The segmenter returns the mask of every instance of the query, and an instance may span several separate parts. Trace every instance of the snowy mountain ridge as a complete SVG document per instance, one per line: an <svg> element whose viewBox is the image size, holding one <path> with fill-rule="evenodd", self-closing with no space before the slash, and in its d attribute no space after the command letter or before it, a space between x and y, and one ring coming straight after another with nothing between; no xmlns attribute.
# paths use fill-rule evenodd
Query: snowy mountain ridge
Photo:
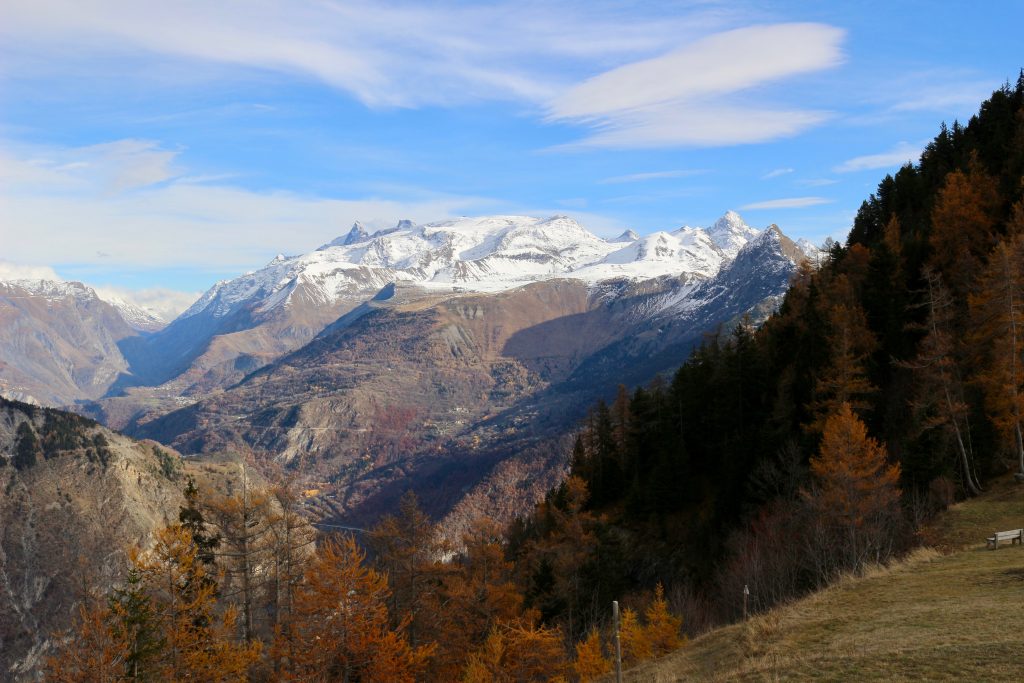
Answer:
<svg viewBox="0 0 1024 683"><path fill-rule="evenodd" d="M290 302L297 295L314 304L330 304L342 298L374 292L392 282L404 282L439 291L496 292L551 278L572 278L593 284L616 278L643 280L669 275L700 279L712 277L738 254L741 248L760 233L731 210L707 229L686 226L670 232L662 231L640 236L629 230L613 240L599 238L570 217L558 215L543 219L524 216L492 216L457 219L418 225L403 220L392 228L370 234L361 223L355 223L349 232L309 253L291 257L279 256L261 269L230 280L218 282L180 316L180 320L204 312L215 317L226 316L244 304L264 313Z"/></svg>
<svg viewBox="0 0 1024 683"><path fill-rule="evenodd" d="M130 327L137 330L150 331L162 328L169 322L155 312L141 307L113 294L99 292L95 289L80 282L46 279L22 279L0 280L0 284L6 284L18 288L52 303L69 299L84 302L99 300L111 305Z"/></svg>

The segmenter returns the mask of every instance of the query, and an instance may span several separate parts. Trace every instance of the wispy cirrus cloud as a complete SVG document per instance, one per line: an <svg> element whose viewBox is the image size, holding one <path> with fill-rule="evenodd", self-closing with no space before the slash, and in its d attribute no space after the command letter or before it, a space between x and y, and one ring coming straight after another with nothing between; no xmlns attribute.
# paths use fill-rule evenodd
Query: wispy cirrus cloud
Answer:
<svg viewBox="0 0 1024 683"><path fill-rule="evenodd" d="M284 79L317 82L346 93L370 108L445 106L484 101L515 102L554 121L583 126L592 132L572 147L716 146L758 142L796 134L827 119L831 113L796 105L765 105L771 84L836 66L844 61L842 29L820 23L781 23L733 28L745 19L740 9L700 2L667 9L654 4L626 9L614 2L490 3L486 4L348 1L270 0L239 6L201 1L112 0L87 4L66 0L9 0L0 7L0 42L4 47L0 76L48 69L59 77L97 73L147 79L157 72L161 78L217 85L241 73L253 78L270 73ZM757 98L744 96L757 88Z"/></svg>
<svg viewBox="0 0 1024 683"><path fill-rule="evenodd" d="M836 184L839 181L829 178L812 178L810 179L797 180L795 184L806 187L822 187Z"/></svg>
<svg viewBox="0 0 1024 683"><path fill-rule="evenodd" d="M781 209L802 208L831 203L833 200L827 198L814 196L805 197L783 198L756 202L747 204L740 207L743 210L775 209Z"/></svg>
<svg viewBox="0 0 1024 683"><path fill-rule="evenodd" d="M824 24L798 23L755 26L716 33L661 55L615 68L581 82L553 99L548 106L548 120L588 125L595 131L574 146L591 147L711 146L758 142L795 134L828 118L827 112L794 108L772 108L738 99L739 93L792 77L835 67L843 61L841 46L844 31Z"/></svg>
<svg viewBox="0 0 1024 683"><path fill-rule="evenodd" d="M106 194L115 194L165 181L180 176L182 171L174 164L179 151L166 149L153 140L123 139L106 143L77 147L58 147L34 148L12 142L5 143L0 154L0 179L10 186L20 186L28 190L45 188L51 192L82 190L87 187Z"/></svg>
<svg viewBox="0 0 1024 683"><path fill-rule="evenodd" d="M902 142L891 150L884 152L859 156L849 159L836 166L833 170L838 173L845 173L868 170L872 170L896 167L909 162L916 162L921 155L922 147L917 145Z"/></svg>
<svg viewBox="0 0 1024 683"><path fill-rule="evenodd" d="M91 61L103 61L105 70L137 71L143 77L154 63L177 79L201 81L209 69L194 69L196 62L224 69L245 69L316 81L345 92L370 107L414 107L491 100L543 103L591 70L668 50L682 37L720 26L727 10L700 6L669 14L637 7L626 12L612 4L539 3L377 2L368 1L266 0L241 4L200 1L114 0L85 4L71 0L7 0L0 9L0 35L17 65L36 69L45 53L47 62L77 69Z"/></svg>
<svg viewBox="0 0 1024 683"><path fill-rule="evenodd" d="M793 173L795 169L786 167L788 168L777 168L770 171L761 176L761 180L766 180L776 178L785 175Z"/></svg>
<svg viewBox="0 0 1024 683"><path fill-rule="evenodd" d="M657 180L690 177L701 175L709 172L705 169L691 169L687 170L672 170L636 173L617 176L606 178L597 182L600 184L616 184L642 182Z"/></svg>

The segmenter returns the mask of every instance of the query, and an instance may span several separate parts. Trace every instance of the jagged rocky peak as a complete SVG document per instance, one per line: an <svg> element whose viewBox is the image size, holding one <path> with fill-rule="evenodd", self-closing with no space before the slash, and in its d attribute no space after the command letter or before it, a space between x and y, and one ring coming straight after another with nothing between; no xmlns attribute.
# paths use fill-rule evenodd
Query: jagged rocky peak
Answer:
<svg viewBox="0 0 1024 683"><path fill-rule="evenodd" d="M628 243L636 241L639 237L638 233L637 233L631 229L627 229L617 237L608 241L615 243Z"/></svg>
<svg viewBox="0 0 1024 683"><path fill-rule="evenodd" d="M357 220L353 224L348 233L344 236L340 236L318 248L319 252L333 247L348 246L368 239L370 235L361 222Z"/></svg>
<svg viewBox="0 0 1024 683"><path fill-rule="evenodd" d="M780 250L784 255L795 263L797 263L813 255L808 253L795 242L785 235L776 224L771 224L764 230L765 239L771 239L778 242Z"/></svg>

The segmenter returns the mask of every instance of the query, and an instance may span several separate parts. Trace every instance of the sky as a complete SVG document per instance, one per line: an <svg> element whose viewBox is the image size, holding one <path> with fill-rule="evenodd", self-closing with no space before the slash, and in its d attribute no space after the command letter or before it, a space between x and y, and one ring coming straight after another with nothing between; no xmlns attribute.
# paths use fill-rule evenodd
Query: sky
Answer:
<svg viewBox="0 0 1024 683"><path fill-rule="evenodd" d="M261 267L279 253L302 254L346 232L355 219L378 229L408 218L418 223L483 214L570 215L601 236L709 225L728 209L737 210L754 228L776 223L792 238L844 239L857 209L883 176L916 157L943 122L966 121L988 95L1024 68L1024 1L750 2L558 2L356 2L321 0L3 0L0 4L0 277L56 277L83 281L174 312L215 282Z"/></svg>

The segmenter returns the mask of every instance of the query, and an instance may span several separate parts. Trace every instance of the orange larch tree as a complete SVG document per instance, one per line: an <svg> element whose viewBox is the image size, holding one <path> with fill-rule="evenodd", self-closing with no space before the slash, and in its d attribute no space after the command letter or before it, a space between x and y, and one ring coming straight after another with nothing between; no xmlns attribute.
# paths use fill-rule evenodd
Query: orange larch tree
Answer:
<svg viewBox="0 0 1024 683"><path fill-rule="evenodd" d="M157 532L154 547L145 553L132 553L132 562L152 602L157 624L164 639L164 654L158 680L200 680L213 682L246 681L249 667L258 659L261 648L260 642L237 643L237 615L233 607L219 612L216 598L217 584L210 576L189 530L176 523Z"/></svg>
<svg viewBox="0 0 1024 683"><path fill-rule="evenodd" d="M646 637L650 644L654 657L666 654L680 647L685 641L680 635L682 624L682 619L670 613L662 584L656 585L654 598L645 611L645 631Z"/></svg>
<svg viewBox="0 0 1024 683"><path fill-rule="evenodd" d="M586 638L578 642L575 647L575 659L572 665L573 671L580 683L587 683L600 678L611 671L613 667L611 660L605 655L599 631L596 627L592 627Z"/></svg>
<svg viewBox="0 0 1024 683"><path fill-rule="evenodd" d="M522 620L494 627L481 647L470 656L462 680L466 683L517 683L527 681L563 681L567 670L567 663L560 630L532 624Z"/></svg>
<svg viewBox="0 0 1024 683"><path fill-rule="evenodd" d="M892 554L900 517L899 465L889 463L886 448L868 435L866 427L857 417L848 404L843 404L836 413L826 420L819 453L809 461L814 484L807 497L817 522L821 527L826 546L816 549L819 577L824 578L838 570L859 569L866 561L883 561Z"/></svg>
<svg viewBox="0 0 1024 683"><path fill-rule="evenodd" d="M1001 200L996 179L987 173L975 154L969 163L967 171L955 170L948 174L935 202L931 215L932 227L930 242L932 248L931 265L942 274L958 301L964 304L973 278L985 256L993 245L993 237Z"/></svg>
<svg viewBox="0 0 1024 683"><path fill-rule="evenodd" d="M971 345L980 355L980 371L974 378L984 391L987 414L1017 459L1020 475L1024 476L1024 370L1024 202L1014 206L1014 216L1010 223L1007 237L999 242L990 254L975 291L970 298L972 321Z"/></svg>
<svg viewBox="0 0 1024 683"><path fill-rule="evenodd" d="M57 639L54 654L47 659L44 669L45 680L55 683L114 683L126 679L125 662L129 649L127 643L117 637L111 626L112 614L106 606L85 607L80 605L75 622L69 632Z"/></svg>
<svg viewBox="0 0 1024 683"><path fill-rule="evenodd" d="M433 634L437 648L428 670L430 679L442 681L457 679L465 667L467 656L481 645L494 625L513 621L524 614L524 599L513 579L513 565L505 557L505 548L500 526L486 518L477 521L463 537L465 548L449 565L437 594L439 602L433 606L437 614L438 630Z"/></svg>
<svg viewBox="0 0 1024 683"><path fill-rule="evenodd" d="M429 607L437 602L437 595L445 569L440 561L450 550L438 533L436 526L422 510L414 493L410 491L401 498L398 515L387 515L371 529L368 539L375 556L376 567L386 575L390 589L389 606L393 626L405 620L409 641L413 647L430 640L436 629L437 612Z"/></svg>
<svg viewBox="0 0 1024 683"><path fill-rule="evenodd" d="M290 629L275 640L273 653L281 681L372 681L402 683L415 681L430 653L428 648L412 648L402 630L390 627L387 605L389 593L386 577L364 565L365 554L350 535L338 541L329 541L319 549L316 557L306 570L304 582L295 593Z"/></svg>

